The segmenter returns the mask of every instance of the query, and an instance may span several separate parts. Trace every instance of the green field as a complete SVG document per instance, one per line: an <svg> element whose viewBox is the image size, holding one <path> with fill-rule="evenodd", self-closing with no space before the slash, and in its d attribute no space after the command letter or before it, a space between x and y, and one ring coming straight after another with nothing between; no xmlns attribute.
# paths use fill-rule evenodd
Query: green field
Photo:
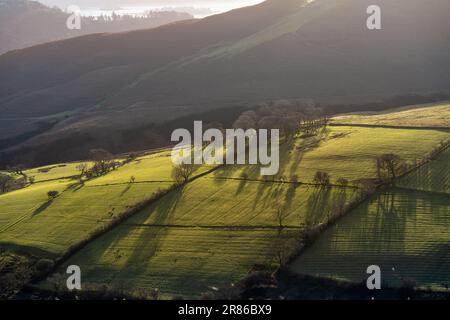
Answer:
<svg viewBox="0 0 450 320"><path fill-rule="evenodd" d="M84 162L73 162L75 163L60 164L52 165L26 170L23 173L29 177L33 177L35 180L35 182L40 182L59 179L68 178L75 176L80 174L77 167Z"/></svg>
<svg viewBox="0 0 450 320"><path fill-rule="evenodd" d="M405 188L414 189L426 191L445 193L449 194L450 192L450 154L450 149L448 149L440 155L438 159L429 162L419 168L399 181L396 185Z"/></svg>
<svg viewBox="0 0 450 320"><path fill-rule="evenodd" d="M442 192L442 182L448 175L450 168L448 149L439 159L431 162L424 167L401 180L399 185L408 189L396 187L373 196L371 200L349 213L320 237L318 241L292 264L291 268L298 273L348 280L359 283L367 278L366 269L370 264L379 265L382 269L382 279L385 285L398 286L403 284L402 279L410 279L419 286L443 289L445 284L450 284L450 214L450 196Z"/></svg>
<svg viewBox="0 0 450 320"><path fill-rule="evenodd" d="M81 266L83 283L132 290L158 288L164 298L180 295L197 299L202 293L243 279L256 263L275 267L276 247L284 241L302 238L304 229L326 223L332 214L354 201L359 191L355 186L342 187L335 185L339 177L355 182L376 177L374 157L386 153L395 153L410 163L423 159L434 148L450 138L447 130L348 126L330 126L315 136L294 138L280 145L280 173L274 177L261 177L259 166L239 165L217 167L201 166L194 172L193 179L184 186L173 190L95 240L69 258L58 272L64 275L68 263ZM292 266L298 272L357 281L366 273L361 267L376 258L385 270L391 263L397 272L386 276L387 283L396 283L399 277L415 277L420 284L437 286L448 268L449 261L444 254L450 240L448 230L450 218L448 191L450 154L448 150L435 159L397 181L395 189L373 196L370 201L349 213L320 237ZM167 150L141 156L100 177L78 184L78 163L59 164L23 171L27 176L36 178L34 183L23 188L0 195L0 249L34 254L38 257L56 258L122 213L158 192L173 186L171 153ZM315 185L312 180L317 171L327 171L334 185L327 187ZM46 193L52 189L60 193L51 201ZM52 278L39 283L40 287L52 287ZM419 266L405 271L407 265ZM281 228L277 213L282 215ZM442 268L434 272L430 268Z"/></svg>
<svg viewBox="0 0 450 320"><path fill-rule="evenodd" d="M118 228L90 244L87 248L69 260L66 264L76 264L82 268L84 281L97 284L106 283L114 287L144 288L148 289L159 288L164 296L177 295L185 295L198 298L202 292L209 291L212 286L218 287L243 278L255 263L269 263L273 256L273 244L275 240L289 236L299 236L305 225L315 225L325 221L335 199L341 198L348 202L354 195L354 189L307 187L297 187L292 184L215 180L208 178L201 178L179 190L168 195L163 199L125 222ZM279 208L287 214L283 221L284 229L280 235L275 211Z"/></svg>
<svg viewBox="0 0 450 320"><path fill-rule="evenodd" d="M450 103L444 104L437 104L433 106L428 106L412 108L410 107L376 113L366 114L355 114L339 116L332 119L332 122L336 124L361 124L385 126L425 127L446 127L450 128Z"/></svg>
<svg viewBox="0 0 450 320"><path fill-rule="evenodd" d="M41 184L22 190L1 196L0 201L2 207L7 208L0 216L1 222L0 234L1 240L0 244L6 245L33 252L40 250L45 251L46 256L55 257L61 254L71 246L82 240L91 232L103 224L110 221L113 217L148 197L159 188L167 187L171 184L147 184L117 185L105 187L85 186L79 189L68 189L55 199L49 202L46 191L53 190L63 191L68 185L62 181L55 181L50 183Z"/></svg>
<svg viewBox="0 0 450 320"><path fill-rule="evenodd" d="M159 190L167 189L174 184L171 177L172 165L169 152L162 152L157 154L144 156L122 166L104 176L90 180L81 185L77 185L77 179L66 179L80 174L76 168L80 163L62 164L27 170L23 173L35 177L36 182L22 189L0 195L0 245L9 248L15 248L46 256L55 257L62 254L72 245L86 238L88 234L110 221L125 210L150 197ZM50 202L46 192L53 190L58 191L60 196ZM210 166L203 166L195 171L194 175L210 170ZM135 183L129 183L131 176L135 176Z"/></svg>
<svg viewBox="0 0 450 320"><path fill-rule="evenodd" d="M292 143L285 143L280 148L280 171L276 178L282 177L286 180L292 180L293 176L297 177L298 181L305 182L312 182L315 172L319 170L328 172L334 182L340 178L345 178L351 181L362 179L376 178L376 172L374 162L375 157L385 153L395 152L403 159L411 162L423 158L432 148L450 137L450 132L434 130L349 127L332 127L315 137L297 139ZM215 176L225 178L233 177L238 178L244 174L250 178L260 179L258 166L235 166L226 167L215 172Z"/></svg>

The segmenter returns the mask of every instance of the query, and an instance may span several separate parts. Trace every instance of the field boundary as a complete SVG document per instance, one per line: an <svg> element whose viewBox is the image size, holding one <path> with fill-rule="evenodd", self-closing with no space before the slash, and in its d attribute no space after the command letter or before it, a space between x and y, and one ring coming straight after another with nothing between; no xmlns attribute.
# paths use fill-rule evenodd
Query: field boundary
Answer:
<svg viewBox="0 0 450 320"><path fill-rule="evenodd" d="M54 265L49 271L31 280L30 283L33 284L45 279L57 271L58 268L71 257L92 242L109 232L120 225L128 219L145 209L147 207L160 200L171 193L172 191L184 188L186 185L179 185L175 183L167 189L163 190L159 193L155 194L149 198L144 200L130 208L124 211L107 224L100 227L88 234L87 238L76 243L70 247L64 253L54 260ZM216 166L209 170L195 176L188 180L186 184L211 173L222 166Z"/></svg>
<svg viewBox="0 0 450 320"><path fill-rule="evenodd" d="M127 224L127 226L136 227L142 227L153 228L151 227L160 228L167 228L190 229L220 229L237 231L258 230L267 230L294 229L298 230L305 229L301 226L284 225L281 227L277 225L254 225L256 226L248 225L238 225L234 226L230 225L188 225L166 224Z"/></svg>
<svg viewBox="0 0 450 320"><path fill-rule="evenodd" d="M396 129L418 130L434 130L450 132L450 127L426 127L406 126L384 125L368 124L364 124L338 123L334 123L330 122L328 126L341 127L356 127L375 128Z"/></svg>

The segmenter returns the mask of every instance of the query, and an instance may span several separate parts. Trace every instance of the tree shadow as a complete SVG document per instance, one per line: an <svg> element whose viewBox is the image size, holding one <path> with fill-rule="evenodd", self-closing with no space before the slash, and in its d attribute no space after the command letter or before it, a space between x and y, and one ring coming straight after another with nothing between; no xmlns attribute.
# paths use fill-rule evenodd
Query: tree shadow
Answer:
<svg viewBox="0 0 450 320"><path fill-rule="evenodd" d="M53 202L54 199L50 199L48 200L42 204L37 208L33 211L32 216L33 217L41 213L47 209Z"/></svg>
<svg viewBox="0 0 450 320"><path fill-rule="evenodd" d="M75 182L77 183L73 183L68 186L65 190L66 191L71 190L69 191L75 192L79 190L83 187L84 187L84 182Z"/></svg>
<svg viewBox="0 0 450 320"><path fill-rule="evenodd" d="M121 197L124 195L131 189L132 185L130 182L129 184L127 184L125 188L121 191L120 196Z"/></svg>
<svg viewBox="0 0 450 320"><path fill-rule="evenodd" d="M330 210L329 206L330 202L332 193L332 188L325 186L315 186L312 191L306 202L305 226L314 226L322 222L324 217L326 217Z"/></svg>
<svg viewBox="0 0 450 320"><path fill-rule="evenodd" d="M139 228L139 235L132 237L136 239L133 243L134 247L133 251L128 257L122 270L125 271L131 269L138 273L143 273L147 272L144 265L148 264L150 260L156 256L166 237L169 231L169 227L163 226L169 223L172 216L175 212L180 201L182 199L185 187L181 187L173 191L160 200L156 203L143 210L133 221L132 229ZM150 217L154 217L150 225L145 223ZM133 231L131 229L129 233Z"/></svg>

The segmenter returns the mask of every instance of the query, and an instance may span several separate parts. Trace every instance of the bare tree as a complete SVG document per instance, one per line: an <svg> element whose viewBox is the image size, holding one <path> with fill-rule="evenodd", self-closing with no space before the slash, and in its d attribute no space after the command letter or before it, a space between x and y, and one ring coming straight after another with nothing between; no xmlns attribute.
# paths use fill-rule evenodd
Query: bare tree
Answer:
<svg viewBox="0 0 450 320"><path fill-rule="evenodd" d="M274 214L277 221L278 225L280 229L284 228L284 223L285 219L288 215L287 211L280 209L276 209L278 210L275 210Z"/></svg>
<svg viewBox="0 0 450 320"><path fill-rule="evenodd" d="M9 190L10 183L12 182L13 178L10 176L6 174L0 174L0 187L3 194Z"/></svg>
<svg viewBox="0 0 450 320"><path fill-rule="evenodd" d="M387 154L384 154L376 158L376 166L378 178L383 180L386 179L396 179L399 174L404 170L405 166L405 162L398 155L391 153Z"/></svg>
<svg viewBox="0 0 450 320"><path fill-rule="evenodd" d="M330 176L327 172L319 171L317 171L313 179L314 183L324 186L329 186L330 184L331 177Z"/></svg>
<svg viewBox="0 0 450 320"><path fill-rule="evenodd" d="M48 191L47 194L49 198L49 199L53 199L57 197L59 193L58 191Z"/></svg>
<svg viewBox="0 0 450 320"><path fill-rule="evenodd" d="M90 151L92 158L95 162L94 165L91 169L92 173L97 176L105 174L112 168L114 167L114 165L112 159L113 157L111 153L106 150L102 149L94 149Z"/></svg>
<svg viewBox="0 0 450 320"><path fill-rule="evenodd" d="M189 179L195 170L195 165L182 163L182 164L174 166L173 168L172 175L177 184L182 185L188 182Z"/></svg>
<svg viewBox="0 0 450 320"><path fill-rule="evenodd" d="M76 168L80 173L79 180L80 178L80 182L82 180L83 176L87 173L88 169L88 167L86 163L83 163L79 164Z"/></svg>
<svg viewBox="0 0 450 320"><path fill-rule="evenodd" d="M289 261L292 257L297 251L300 245L297 239L292 238L287 240L282 238L278 238L273 242L272 247L272 254L280 268L284 267Z"/></svg>

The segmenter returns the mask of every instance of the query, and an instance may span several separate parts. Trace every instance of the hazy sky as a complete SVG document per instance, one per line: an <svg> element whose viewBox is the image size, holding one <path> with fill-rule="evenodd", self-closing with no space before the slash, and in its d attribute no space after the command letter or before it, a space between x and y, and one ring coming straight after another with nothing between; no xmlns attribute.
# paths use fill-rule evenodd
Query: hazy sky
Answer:
<svg viewBox="0 0 450 320"><path fill-rule="evenodd" d="M81 7L97 7L124 6L134 6L132 5L141 6L189 6L202 7L221 8L219 7L228 8L235 8L258 3L264 0L37 0L48 5L56 5L61 7L65 7L69 5L78 5Z"/></svg>

